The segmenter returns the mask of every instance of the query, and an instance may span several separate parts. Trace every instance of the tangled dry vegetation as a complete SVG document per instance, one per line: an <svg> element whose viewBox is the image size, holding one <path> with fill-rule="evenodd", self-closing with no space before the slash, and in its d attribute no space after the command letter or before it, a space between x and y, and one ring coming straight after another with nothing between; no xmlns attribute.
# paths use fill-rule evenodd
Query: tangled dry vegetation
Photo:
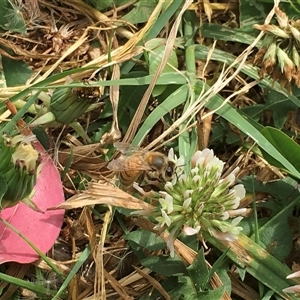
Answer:
<svg viewBox="0 0 300 300"><path fill-rule="evenodd" d="M18 0L13 5L13 11L6 11L11 17L11 24L7 24L8 29L21 16L26 27L27 34L7 31L0 36L0 54L4 57L25 62L34 72L25 85L21 85L3 88L0 93L0 100L4 101L31 86L35 87L52 75L74 69L81 69L70 75L72 81L87 82L86 87L78 88L78 92L97 100L97 107L83 115L78 120L83 129L92 128L96 132L99 125L98 117L105 109L108 102L112 104L112 113L107 120L112 120L112 126L103 129L102 134L88 133L93 143L86 143L82 138L75 135L73 129L66 125L47 128L49 148L63 176L65 195L69 200L62 207L66 209L65 223L58 240L50 254L54 262L66 276L89 243L91 254L87 256L78 273L69 284L68 291L70 299L95 299L93 295L97 295L98 299L137 299L148 290L150 294L157 289L165 299L171 299L160 283L164 281L164 276L150 276L152 269L143 266L131 249L130 244L122 237L127 233L142 228L155 232L151 223L142 219L121 216L113 207L115 206L137 210L150 208L150 204L144 202L114 186L115 176L107 168L108 145L122 138L126 142L131 142L141 122L157 104L151 96L153 86L160 73L155 75L137 108L126 132L121 132L117 116L119 95L118 86L112 86L108 88L91 86L93 82L120 79L120 64L131 60L136 66L145 62L134 59L145 50L144 39L155 22L164 1L159 1L154 9L148 22L135 26L122 19L136 1L130 1L122 6L114 8L103 13L81 0L26 0L22 2ZM240 108L261 100L260 91L254 87L258 83L248 82L247 76L238 74L255 44L251 45L247 48L238 44L218 42L218 47L233 54L242 54L238 59L239 67L224 70L215 60L197 60L197 77L201 77L215 87L205 94L207 100L220 91L224 98ZM196 111L196 122L187 125L187 129L196 126L200 149L207 146L212 122L218 122L218 117L199 103L187 111L174 110L171 114L175 125L170 127L161 121L156 124L145 138L144 143L145 148L159 148L164 151L163 145L165 141L175 139L179 133L178 126ZM221 1L217 3L185 1L187 9L196 12L200 25L207 21L218 24L230 23L234 28L238 15L238 1ZM227 149L220 154L221 158L230 165L229 171L238 165L243 170L238 174L242 177L255 171L259 180L266 181L283 176L279 171L269 168L264 161L253 157L250 153L240 153L233 147ZM35 281L33 268L37 266L44 271L43 276L52 289L58 289L62 283L60 279L54 278L50 268L41 260L32 265L10 264L6 272L19 278L26 278ZM236 278L233 271L231 278L233 282L232 293L247 299L255 299L259 296L252 288ZM172 50L180 20L172 17L161 32L160 37L168 38L167 49ZM191 264L196 255L195 251L176 239L175 247L185 264ZM210 284L214 289L223 285L218 276L214 275ZM217 44L198 35L196 40L214 48ZM8 299L18 287L12 284L1 299ZM63 85L69 77L65 76L49 83L54 86ZM285 127L298 132L298 127L293 118ZM28 291L22 289L21 294L24 299L38 299L31 295L27 296ZM147 256L157 257L162 250L147 252ZM186 69L183 60L178 51L179 62L182 61L179 72ZM30 109L37 114L40 103ZM18 100L15 106L20 107L24 104L23 100ZM161 237L167 241L167 233L161 233ZM258 201L264 198L262 194L257 196ZM164 57L162 64L166 64L168 57ZM226 292L223 299L231 299ZM5 119L10 118L7 113L2 115ZM245 208L251 199L245 199ZM239 135L239 129L231 128ZM48 93L49 85L43 93ZM83 188L87 191L78 194ZM98 208L91 211L90 207Z"/></svg>

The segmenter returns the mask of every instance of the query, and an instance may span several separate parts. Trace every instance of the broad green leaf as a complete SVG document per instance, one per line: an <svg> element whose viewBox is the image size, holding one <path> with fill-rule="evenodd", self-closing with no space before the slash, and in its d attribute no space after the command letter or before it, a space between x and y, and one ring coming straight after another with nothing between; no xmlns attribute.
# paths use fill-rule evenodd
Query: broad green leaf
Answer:
<svg viewBox="0 0 300 300"><path fill-rule="evenodd" d="M207 277L209 273L207 265L205 260L203 247L201 248L193 262L187 269L189 275L194 287L196 294L205 288L207 288L207 283L209 279Z"/></svg>
<svg viewBox="0 0 300 300"><path fill-rule="evenodd" d="M220 300L224 294L225 292L225 287L223 286L219 288L213 290L205 291L196 291L195 288L194 283L189 276L180 276L179 279L179 287L176 287L170 294L170 295L174 300L176 296L183 296L177 299L192 300Z"/></svg>
<svg viewBox="0 0 300 300"><path fill-rule="evenodd" d="M164 249L165 247L165 242L160 237L153 233L152 232L141 229L140 230L136 230L127 234L123 236L125 238L124 239L132 241L141 246L144 248L155 251L155 250Z"/></svg>
<svg viewBox="0 0 300 300"><path fill-rule="evenodd" d="M136 86L126 85L124 86L120 86L120 95L118 111L119 126L124 133L127 129L138 107L143 96L147 89L147 85L140 85ZM132 72L127 75L126 78L131 78L134 76L143 76L147 74L144 72Z"/></svg>
<svg viewBox="0 0 300 300"><path fill-rule="evenodd" d="M275 127L281 129L282 129L286 121L289 116L289 112L296 109L298 107L284 95L275 91L271 90L264 97L266 103L265 110L270 110L272 111L272 115Z"/></svg>
<svg viewBox="0 0 300 300"><path fill-rule="evenodd" d="M250 45L255 40L255 36L241 32L237 29L232 29L232 28L221 25L210 23L204 23L203 26L203 36L209 38L213 38L218 40L229 41L237 42ZM256 45L260 46L261 42L260 42Z"/></svg>
<svg viewBox="0 0 300 300"><path fill-rule="evenodd" d="M170 23L168 22L177 11L182 4L184 0L177 0L170 3L166 2L167 8L162 12L154 23L150 30L146 33L144 40L144 42L148 41L158 36L163 28ZM122 74L126 74L130 72L131 69L135 66L135 62L131 60L126 62L122 63L121 72ZM136 57L136 60L140 58L141 54Z"/></svg>
<svg viewBox="0 0 300 300"><path fill-rule="evenodd" d="M272 255L280 261L284 260L290 252L292 247L292 234L288 222L288 218L290 217L291 213L295 206L295 202L299 202L299 198L294 202L293 202L262 226L259 230L259 234L260 242L263 243L265 249Z"/></svg>
<svg viewBox="0 0 300 300"><path fill-rule="evenodd" d="M173 276L177 274L182 274L186 272L186 269L184 263L178 258L172 258L165 256L153 256L144 259L140 261L143 266L151 269L159 274L166 276Z"/></svg>
<svg viewBox="0 0 300 300"><path fill-rule="evenodd" d="M247 177L241 181L248 192L254 190L258 193L260 192L269 194L274 199L259 204L256 206L270 210L267 214L269 216L259 220L258 236L262 247L279 260L281 261L286 258L290 252L292 245L292 236L288 220L292 215L293 210L299 201L299 192L295 191L296 181L290 178L264 183L262 183L252 177ZM251 237L254 241L256 237L251 231ZM244 219L246 223L248 220L250 224L252 220Z"/></svg>
<svg viewBox="0 0 300 300"><path fill-rule="evenodd" d="M24 85L29 78L30 78L33 73L33 72L28 66L25 62L18 60L13 60L9 58L3 57L2 56L2 61L4 74L6 81L7 86L15 86Z"/></svg>
<svg viewBox="0 0 300 300"><path fill-rule="evenodd" d="M164 289L168 294L171 298L169 299L176 300L183 300L178 292L182 286L182 284L178 282L178 277L176 276L168 276L170 277L165 277L163 281L160 281L160 283ZM158 290L153 289L150 294L149 291L150 290L146 290L142 297L139 297L139 300L155 300L162 299L162 295L160 294ZM175 288L177 290L174 292Z"/></svg>
<svg viewBox="0 0 300 300"><path fill-rule="evenodd" d="M258 205L261 207L267 207L266 205L271 202L270 207L272 211L271 217L272 217L284 209L289 203L293 201L298 197L299 193L296 189L298 182L291 177L287 177L283 179L267 182L261 182L255 179L255 175L251 176L244 177L241 181L247 191L250 193L254 190L258 192L266 193L272 196L276 201L269 201L263 202Z"/></svg>
<svg viewBox="0 0 300 300"><path fill-rule="evenodd" d="M0 28L1 28L6 31L16 32L18 33L25 34L26 32L26 26L25 22L23 18L22 11L24 8L23 3L21 2L10 0L3 0L1 1L0 2Z"/></svg>
<svg viewBox="0 0 300 300"><path fill-rule="evenodd" d="M228 121L233 124L248 136L254 140L258 145L261 148L271 156L281 163L292 175L300 179L300 174L299 169L295 168L291 162L283 156L265 137L261 134L257 128L253 126L254 122L249 120L240 114L238 110L234 108L229 104L224 102L221 96L216 95L205 105L211 110L215 110L217 114L218 114ZM199 85L203 83L199 81ZM258 127L262 127L258 123Z"/></svg>
<svg viewBox="0 0 300 300"><path fill-rule="evenodd" d="M265 127L261 132L264 136L277 150L286 160L290 162L299 173L300 171L300 146L293 140L288 136L281 131L275 128L269 127ZM282 168L282 164L279 164L269 157L270 153L264 153L264 157L272 164ZM290 171L288 168L287 170L289 173ZM295 176L292 172L291 174ZM283 167L286 168L286 166Z"/></svg>
<svg viewBox="0 0 300 300"><path fill-rule="evenodd" d="M142 23L147 22L157 4L157 0L149 0L147 1L141 0L134 4L135 7L129 12L129 13L122 17L122 19L131 23L134 24Z"/></svg>
<svg viewBox="0 0 300 300"><path fill-rule="evenodd" d="M90 0L91 4L95 7L100 11L104 10L105 9L109 8L113 6L115 1L113 0ZM118 6L115 3L116 7Z"/></svg>
<svg viewBox="0 0 300 300"><path fill-rule="evenodd" d="M128 127L145 92L147 88L147 85L138 85L134 86L130 85L120 85L120 97L118 105L118 120L119 126L123 133L127 131ZM112 106L110 100L106 98L104 108L99 117L99 118L103 119L112 116ZM138 72L132 72L121 77L124 79L144 77L148 73L140 71Z"/></svg>
<svg viewBox="0 0 300 300"><path fill-rule="evenodd" d="M217 300L222 299L225 292L225 286L223 286L216 289L208 291L203 292L199 292L197 298L190 297L189 299L191 300L195 299L204 300Z"/></svg>
<svg viewBox="0 0 300 300"><path fill-rule="evenodd" d="M253 29L253 25L256 24L263 24L266 17L272 8L273 4L264 3L261 1L254 1L240 0L240 26L243 31L248 31L252 32L257 31Z"/></svg>
<svg viewBox="0 0 300 300"><path fill-rule="evenodd" d="M118 8L118 7L128 3L128 0L87 0L86 2L98 9L96 10L102 11L106 9L113 8Z"/></svg>

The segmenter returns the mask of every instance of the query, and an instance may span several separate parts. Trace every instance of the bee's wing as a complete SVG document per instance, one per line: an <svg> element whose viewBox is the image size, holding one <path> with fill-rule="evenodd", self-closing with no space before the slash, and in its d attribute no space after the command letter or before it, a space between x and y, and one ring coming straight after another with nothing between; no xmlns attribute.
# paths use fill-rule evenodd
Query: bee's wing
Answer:
<svg viewBox="0 0 300 300"><path fill-rule="evenodd" d="M128 143L120 142L116 142L113 144L116 149L117 149L123 154L127 155L131 155L135 153L141 153L146 152L143 149L137 146L132 145Z"/></svg>
<svg viewBox="0 0 300 300"><path fill-rule="evenodd" d="M135 161L130 163L130 166L127 162L126 164L126 159L127 161L128 157L121 155L119 158L115 159L112 160L107 166L108 169L113 171L117 171L120 172L128 170L128 171L132 170L133 171L144 171L151 170L151 169L147 164L143 164L140 160L135 160Z"/></svg>

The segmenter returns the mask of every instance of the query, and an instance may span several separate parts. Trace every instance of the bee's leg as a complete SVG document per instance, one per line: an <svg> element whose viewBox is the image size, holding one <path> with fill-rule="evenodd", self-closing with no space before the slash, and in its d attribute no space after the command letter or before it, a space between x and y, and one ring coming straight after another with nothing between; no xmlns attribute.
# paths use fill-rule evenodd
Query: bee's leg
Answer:
<svg viewBox="0 0 300 300"><path fill-rule="evenodd" d="M144 198L154 198L158 195L157 194L153 189L149 189L149 185L144 186L140 186L137 182L133 183L133 188L139 192L143 197Z"/></svg>

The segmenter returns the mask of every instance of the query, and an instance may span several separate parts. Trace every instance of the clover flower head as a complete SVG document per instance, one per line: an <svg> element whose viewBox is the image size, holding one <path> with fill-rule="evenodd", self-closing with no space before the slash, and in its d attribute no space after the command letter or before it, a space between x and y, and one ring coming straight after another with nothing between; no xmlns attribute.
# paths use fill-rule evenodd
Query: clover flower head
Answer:
<svg viewBox="0 0 300 300"><path fill-rule="evenodd" d="M183 158L177 158L172 149L169 153L169 159L172 159L176 165L176 178L165 184L165 191L159 193L159 199L160 207L155 208L152 215L158 224L154 227L157 229L167 228L170 233L167 245L170 250L170 254L174 255L174 241L181 231L186 235L200 234L205 231L216 238L232 242L236 239L242 228L236 225L243 219L239 215L244 213L246 209L238 209L241 199L245 197L245 187L241 184L233 186L238 168L234 169L227 177L221 178L223 168L225 163L214 155L213 149L205 149L202 151L197 151L191 159L191 170L188 174L183 170L184 162Z"/></svg>

